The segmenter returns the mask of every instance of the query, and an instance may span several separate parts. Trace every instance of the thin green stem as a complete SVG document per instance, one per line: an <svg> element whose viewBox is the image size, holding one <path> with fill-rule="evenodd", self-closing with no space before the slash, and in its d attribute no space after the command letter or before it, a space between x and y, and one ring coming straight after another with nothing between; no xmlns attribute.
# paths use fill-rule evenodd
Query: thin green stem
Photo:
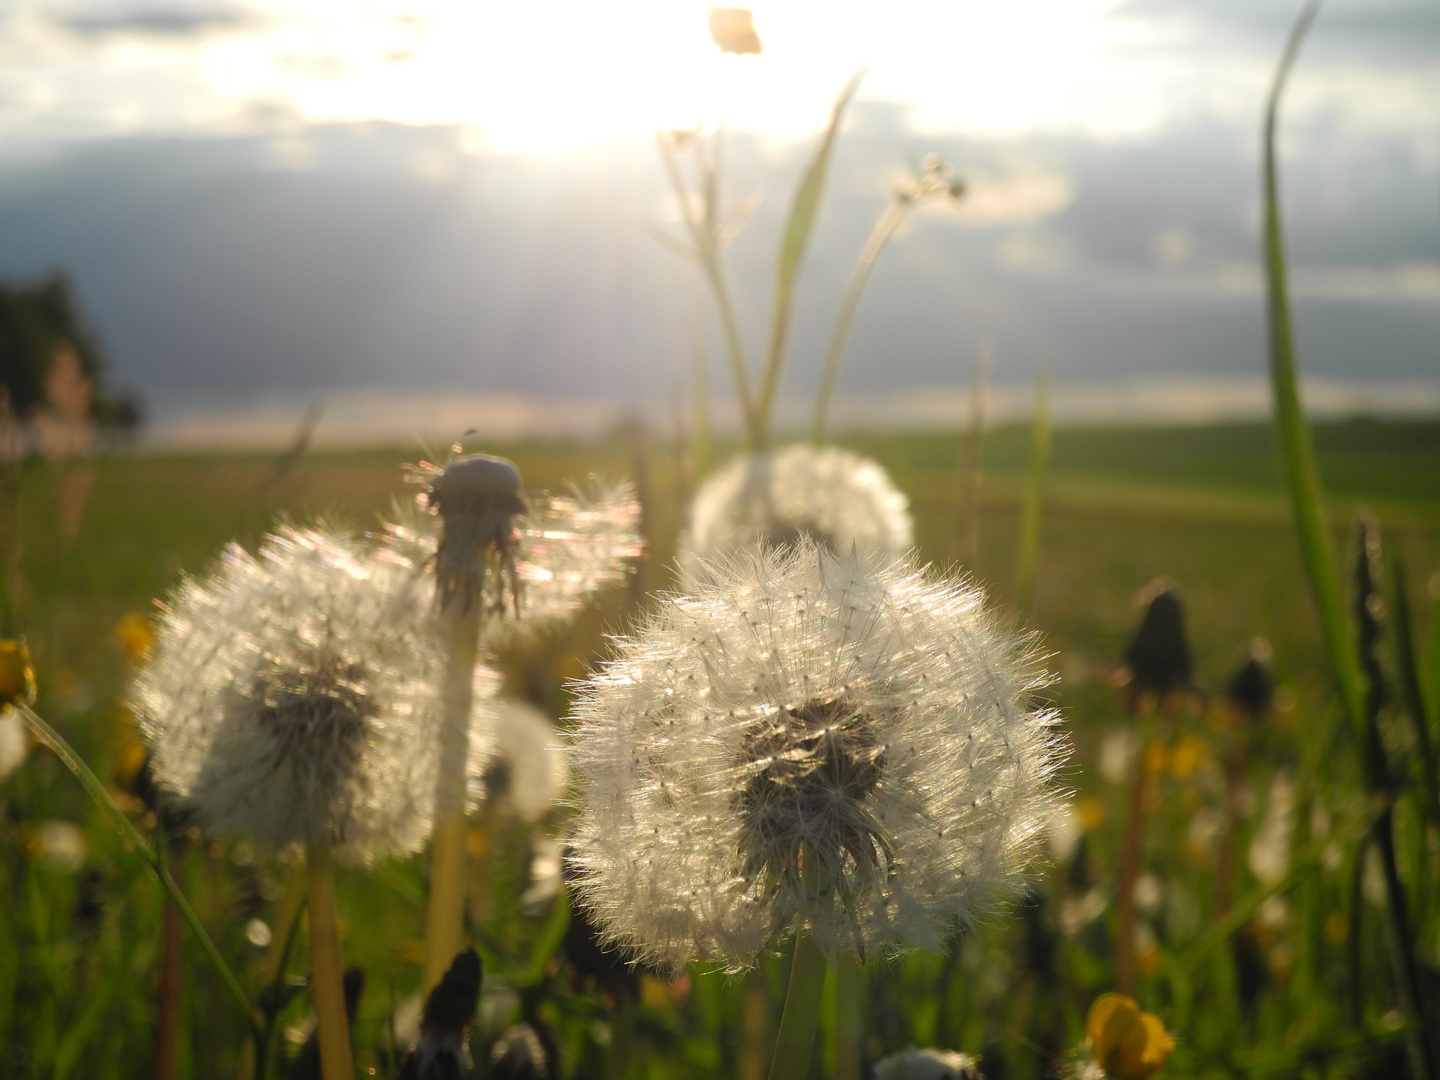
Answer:
<svg viewBox="0 0 1440 1080"><path fill-rule="evenodd" d="M759 439L758 421L750 390L743 344L719 256L720 243L716 230L717 208L709 205L717 190L714 182L707 183L700 210L696 212L689 189L671 150L662 142L660 155L673 191L678 202L691 243L690 253L699 265L709 285L718 310L739 402L752 444Z"/></svg>
<svg viewBox="0 0 1440 1080"><path fill-rule="evenodd" d="M189 926L229 993L244 1014L250 1036L258 1041L262 1034L254 1016L253 1006L238 980L225 962L193 909L170 875L166 862L145 840L111 799L103 784L63 737L27 705L17 703L13 706L37 739L50 748L70 770L90 797L108 818L121 837L141 855Z"/></svg>
<svg viewBox="0 0 1440 1080"><path fill-rule="evenodd" d="M1032 603L1038 566L1044 486L1050 452L1051 432L1049 412L1049 366L1042 368L1037 378L1030 461L1024 495L1017 577L1017 592L1021 611L1028 614Z"/></svg>
<svg viewBox="0 0 1440 1080"><path fill-rule="evenodd" d="M827 959L806 929L797 933L787 994L768 1075L769 1080L799 1080L808 1074L820 1013L827 966Z"/></svg>
<svg viewBox="0 0 1440 1080"><path fill-rule="evenodd" d="M822 440L840 363L862 292L883 249L903 221L914 202L909 198L895 196L877 221L853 270L830 339L812 421L811 440L817 444Z"/></svg>
<svg viewBox="0 0 1440 1080"><path fill-rule="evenodd" d="M771 420L788 343L796 283L823 195L830 160L843 116L863 76L863 71L856 74L836 98L825 133L795 196L786 224L777 260L771 326L756 402L758 441L751 449L763 453L768 447Z"/></svg>

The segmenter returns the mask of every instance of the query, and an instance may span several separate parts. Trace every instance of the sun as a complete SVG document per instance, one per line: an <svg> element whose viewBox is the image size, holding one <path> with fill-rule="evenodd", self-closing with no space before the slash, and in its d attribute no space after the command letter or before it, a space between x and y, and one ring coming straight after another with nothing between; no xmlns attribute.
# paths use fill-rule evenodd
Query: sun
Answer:
<svg viewBox="0 0 1440 1080"><path fill-rule="evenodd" d="M706 0L559 0L541 5L450 0L380 8L312 0L311 5L286 3L262 29L210 47L212 82L232 97L287 101L306 119L385 119L418 124L453 123L482 128L487 144L502 151L550 152L621 139L647 138L658 129L720 124L789 139L817 130L836 91L861 67L869 71L861 95L907 105L926 126L998 131L1063 123L1080 108L1114 30L1106 18L1118 0L1015 0L1007 5L961 0L940 4L919 0L761 0L751 5L763 55L723 55L709 37Z"/></svg>

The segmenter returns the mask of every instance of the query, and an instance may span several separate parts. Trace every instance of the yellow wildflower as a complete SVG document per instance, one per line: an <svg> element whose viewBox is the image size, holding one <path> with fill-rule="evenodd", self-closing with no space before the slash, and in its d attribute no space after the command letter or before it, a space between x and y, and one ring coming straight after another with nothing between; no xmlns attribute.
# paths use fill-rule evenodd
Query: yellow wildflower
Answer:
<svg viewBox="0 0 1440 1080"><path fill-rule="evenodd" d="M17 703L28 705L34 702L36 694L36 677L31 655L24 641L13 639L0 639L0 708Z"/></svg>
<svg viewBox="0 0 1440 1080"><path fill-rule="evenodd" d="M1153 1014L1141 1012L1133 998L1108 992L1095 1000L1087 1017L1086 1042L1093 1058L1114 1080L1144 1080L1164 1066L1174 1048L1174 1040L1165 1030L1163 1022Z"/></svg>
<svg viewBox="0 0 1440 1080"><path fill-rule="evenodd" d="M115 627L115 637L123 657L130 665L139 665L148 659L154 639L154 628L149 618L131 611L121 616Z"/></svg>

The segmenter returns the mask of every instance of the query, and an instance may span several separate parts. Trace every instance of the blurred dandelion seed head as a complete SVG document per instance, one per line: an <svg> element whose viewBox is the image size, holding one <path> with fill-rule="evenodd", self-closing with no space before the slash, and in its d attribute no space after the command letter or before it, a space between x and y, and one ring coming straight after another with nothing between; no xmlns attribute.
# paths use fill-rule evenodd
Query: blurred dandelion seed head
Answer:
<svg viewBox="0 0 1440 1080"><path fill-rule="evenodd" d="M535 822L549 814L569 780L567 757L552 722L538 710L523 703L498 699L492 687L483 697L477 685L478 721L472 725L469 802L473 807L487 804L492 808L513 814L526 821Z"/></svg>
<svg viewBox="0 0 1440 1080"><path fill-rule="evenodd" d="M666 599L636 636L619 641L617 658L579 689L572 749L581 805L570 855L578 898L599 925L603 940L648 962L676 969L698 956L741 969L802 924L829 953L938 946L955 925L974 922L1014 895L1057 803L1052 776L1064 754L1053 731L1055 716L1031 701L1045 680L1025 642L1001 631L975 589L934 579L908 562L832 555L804 536L793 548L740 552L712 564L692 595ZM818 896L801 879L802 862L820 859Z"/></svg>
<svg viewBox="0 0 1440 1080"><path fill-rule="evenodd" d="M680 544L682 570L690 577L703 573L703 562L742 548L792 546L805 537L841 556L855 548L862 557L878 553L890 561L904 555L913 546L913 527L907 500L878 463L840 448L794 444L770 454L741 457L729 463L701 486L692 504L688 526Z"/></svg>
<svg viewBox="0 0 1440 1080"><path fill-rule="evenodd" d="M434 476L429 489L429 502L444 521L436 554L437 595L442 610L455 606L463 613L482 605L497 612L504 611L507 580L518 611L518 587L515 583L514 517L526 509L520 494L520 473L507 459L477 454L455 457ZM485 596L487 577L497 582L489 598ZM495 573L487 576L487 565L493 554Z"/></svg>
<svg viewBox="0 0 1440 1080"><path fill-rule="evenodd" d="M246 835L265 848L282 851L314 840L336 844L343 856L360 861L419 848L429 830L439 704L432 687L441 662L427 599L416 590L406 567L371 558L345 538L316 529L283 528L265 539L255 557L233 544L207 578L189 580L170 598L159 621L151 660L138 674L132 694L159 787L193 806L210 830Z"/></svg>
<svg viewBox="0 0 1440 1080"><path fill-rule="evenodd" d="M576 488L568 494L540 494L523 501L506 527L508 553L487 577L483 559L452 570L465 576L449 587L490 592L489 607L503 607L507 589L515 601L519 617L514 620L487 619L482 632L492 642L546 629L572 616L598 589L623 579L644 548L639 531L640 507L631 485L594 483L586 490ZM444 576L446 560L460 558L448 520L441 529L435 516L398 510L385 526L382 557L409 567L418 575ZM438 468L422 463L410 472L424 482L443 474ZM437 582L436 593L443 598L447 586Z"/></svg>
<svg viewBox="0 0 1440 1080"><path fill-rule="evenodd" d="M973 1056L954 1051L944 1051L930 1048L912 1049L885 1057L875 1063L873 1073L875 1080L983 1080L978 1059Z"/></svg>

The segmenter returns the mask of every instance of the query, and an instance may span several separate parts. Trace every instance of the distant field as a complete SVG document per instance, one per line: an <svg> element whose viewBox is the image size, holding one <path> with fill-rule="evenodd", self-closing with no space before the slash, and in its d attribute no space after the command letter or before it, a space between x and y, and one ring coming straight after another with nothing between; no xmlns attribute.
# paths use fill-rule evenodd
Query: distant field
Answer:
<svg viewBox="0 0 1440 1080"><path fill-rule="evenodd" d="M1314 609L1302 575L1266 427L1252 424L1189 428L1070 429L1054 432L1033 611L1023 616L1014 609L1020 501L1031 433L1020 426L988 431L982 444L978 553L965 567L1011 617L1037 630L1059 682L1052 691L1076 751L1065 782L1103 808L1092 830L1088 874L1112 874L1123 792L1097 769L1102 739L1131 725L1103 676L1120 658L1138 619L1137 592L1158 575L1172 579L1185 599L1199 686L1213 702L1256 635L1274 643L1274 672L1293 707L1263 737L1250 771L1257 800L1272 777L1305 767L1348 777L1348 750L1318 756L1304 746L1331 710ZM105 777L111 776L127 719L122 702L128 674L114 630L122 614L146 611L187 573L201 572L231 538L250 546L278 514L369 529L393 500L415 497L399 467L410 455L398 450L305 456L283 467L273 456L113 456L71 468L95 472L78 533L68 544L59 530L59 490L66 477L43 465L26 472L22 495L25 584L16 622L35 650L41 686L40 706ZM1074 1045L1086 1002L1109 985L1104 936L1064 939L1066 1002L1041 1008L1016 961L1036 922L1028 917L979 934L950 973L958 995L937 1004L938 958L872 966L871 1052L943 1037L966 1049L989 1046L987 1074L1009 1061L1026 1077L1038 1043ZM1425 655L1433 657L1440 574L1440 422L1355 422L1320 426L1316 439L1340 552L1350 559L1356 508L1368 507L1382 524L1387 552L1403 556ZM1233 995L1214 988L1194 1004L1164 995L1158 975L1145 991L1181 1030L1171 1075L1236 1075L1245 1054L1269 1054L1277 1072L1299 1075L1290 1048L1323 1045L1343 999L1341 940L1312 936L1315 971L1265 998L1267 1012L1242 1034ZM668 442L617 437L595 445L540 443L484 447L514 458L532 488L555 488L591 474L637 478L647 501L652 557L641 584L665 588L691 470ZM138 986L150 973L158 896L53 759L41 756L11 785L13 813L88 823L90 843L118 892L109 903L114 930L93 962ZM376 979L360 1015L364 1045L379 1045L388 1002L383 979L396 978L403 999L419 977L413 958L423 907L423 874L415 860L341 882L349 954ZM0 953L0 1044L37 1014L63 1031L72 1015L65 964L82 964L67 921L77 886L55 871L39 870L8 932L26 935L13 962ZM959 553L958 433L858 437L841 441L880 460L911 499L921 553L937 564L953 565ZM1153 922L1166 957L1178 956L1199 930L1212 888L1207 864L1180 855L1190 813L1215 795L1177 777L1151 831L1151 863L1188 906ZM568 680L605 650L601 630L624 628L623 597L613 595L563 633L503 660L509 691L563 714ZM649 1076L733 1076L735 1021L697 1018L706 1000L738 1012L737 984L699 975L692 1012L656 1011L646 1037L670 1057ZM150 998L126 993L126 1016L108 1014L73 1075L130 1077L153 1045ZM239 1035L212 979L197 967L201 996L185 1023L195 1034L192 1075L231 1075ZM254 984L260 953L243 940L215 854L191 855L190 883L210 924L226 928L223 946ZM1308 926L1349 900L1349 871L1341 868L1313 886ZM1198 712L1178 719L1165 738L1189 732L1220 753L1226 737ZM1376 929L1365 960L1372 991L1388 977ZM1437 931L1431 892L1416 906L1429 941ZM1067 896L1065 875L1051 875L1044 886L1056 906ZM18 1076L34 1075L0 1052Z"/></svg>

